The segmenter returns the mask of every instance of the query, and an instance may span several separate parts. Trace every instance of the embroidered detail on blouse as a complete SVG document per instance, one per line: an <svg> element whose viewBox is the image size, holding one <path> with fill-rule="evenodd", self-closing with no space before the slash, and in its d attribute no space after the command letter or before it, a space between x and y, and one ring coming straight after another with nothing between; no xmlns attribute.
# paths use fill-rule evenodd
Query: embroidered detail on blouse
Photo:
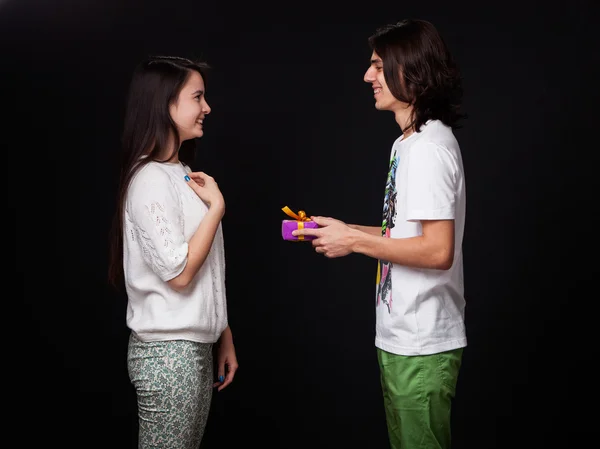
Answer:
<svg viewBox="0 0 600 449"><path fill-rule="evenodd" d="M163 206L156 202L152 202L146 209L159 234L163 239L162 246L166 252L168 258L174 265L178 265L182 260L182 255L176 251L175 245L172 239L172 223L166 218ZM136 235L138 236L140 244L145 256L148 257L154 267L159 271L167 271L170 269L163 262L149 235L143 229L138 226L134 226Z"/></svg>

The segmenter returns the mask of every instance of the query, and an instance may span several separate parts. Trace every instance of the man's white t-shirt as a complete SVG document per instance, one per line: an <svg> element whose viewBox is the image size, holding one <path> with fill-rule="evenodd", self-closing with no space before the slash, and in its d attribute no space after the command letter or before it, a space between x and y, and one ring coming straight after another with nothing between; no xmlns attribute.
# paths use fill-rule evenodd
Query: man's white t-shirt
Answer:
<svg viewBox="0 0 600 449"><path fill-rule="evenodd" d="M124 221L124 271L128 302L126 323L141 341L159 341L181 339L205 343L215 343L227 325L227 314L225 284L225 265L223 231L220 223L207 258L189 285L182 291L172 290L167 281L181 274L187 262L188 244L208 210L206 205L187 184L184 178L190 170L179 163L162 163L151 161L134 176L126 194Z"/></svg>
<svg viewBox="0 0 600 449"><path fill-rule="evenodd" d="M385 190L382 230L382 235L389 238L403 239L422 235L421 220L453 219L455 226L455 249L453 265L449 270L424 269L407 267L385 261L378 261L376 297L376 347L389 352L402 355L427 355L464 347L467 343L464 319L465 300L464 295L462 246L465 221L466 196L464 173L460 148L451 128L436 120L429 120L420 130L405 139L401 136L394 142L391 152L389 172Z"/></svg>

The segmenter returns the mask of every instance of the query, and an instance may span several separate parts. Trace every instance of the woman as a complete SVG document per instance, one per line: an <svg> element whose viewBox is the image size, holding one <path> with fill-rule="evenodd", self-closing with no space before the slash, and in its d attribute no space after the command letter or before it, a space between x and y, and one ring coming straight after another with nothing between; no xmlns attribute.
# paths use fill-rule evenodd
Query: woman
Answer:
<svg viewBox="0 0 600 449"><path fill-rule="evenodd" d="M124 157L112 245L110 279L116 286L123 275L128 299L126 323L131 330L128 351L128 372L137 394L139 425L139 447L198 448L204 432L214 386L220 391L232 382L238 366L231 331L228 325L225 289L225 263L221 220L225 210L225 202L215 180L204 172L193 172L183 162L189 146L195 146L194 139L202 137L204 120L211 110L205 98L204 72L209 66L176 57L153 57L139 65L133 74L126 107L123 137ZM213 383L213 343L218 343L218 381Z"/></svg>

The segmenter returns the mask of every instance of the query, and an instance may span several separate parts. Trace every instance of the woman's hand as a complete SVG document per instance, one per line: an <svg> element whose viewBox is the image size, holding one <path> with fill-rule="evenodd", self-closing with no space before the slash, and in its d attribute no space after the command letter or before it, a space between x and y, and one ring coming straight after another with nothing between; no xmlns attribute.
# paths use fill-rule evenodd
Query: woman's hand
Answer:
<svg viewBox="0 0 600 449"><path fill-rule="evenodd" d="M216 181L210 176L203 172L192 172L185 178L188 184L201 199L211 207L217 207L225 209L225 201Z"/></svg>
<svg viewBox="0 0 600 449"><path fill-rule="evenodd" d="M218 387L218 391L220 391L227 386L233 381L238 365L231 331L229 325L223 332L219 340L218 355L218 382L213 383L213 387Z"/></svg>

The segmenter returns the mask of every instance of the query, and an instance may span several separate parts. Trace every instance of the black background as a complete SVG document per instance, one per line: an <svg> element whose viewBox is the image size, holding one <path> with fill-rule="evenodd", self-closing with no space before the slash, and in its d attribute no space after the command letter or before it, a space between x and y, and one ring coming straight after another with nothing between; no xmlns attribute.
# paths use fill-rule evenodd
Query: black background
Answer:
<svg viewBox="0 0 600 449"><path fill-rule="evenodd" d="M113 209L124 98L134 64L151 53L203 58L213 66L207 80L207 100L211 106L195 167L215 176L228 203L224 222L229 312L240 368L233 384L215 396L202 448L388 448L374 344L375 261L359 255L330 260L314 253L310 245L281 241L282 206L362 224L379 225L390 146L400 133L391 113L374 110L371 87L361 80L371 57L366 38L379 26L408 17L429 19L438 27L456 57L464 77L466 122L456 133L462 148L467 184L467 220L464 249L468 339L453 412L454 449L575 447L587 428L581 424L585 412L574 403L595 389L580 378L594 358L577 354L585 342L583 318L592 317L597 296L584 288L599 272L593 244L595 208L592 184L597 156L598 42L593 1L471 3L454 1L343 3L282 2L278 3L104 0L0 0L3 131L7 209L17 226L5 235L5 245L14 247L15 275L7 275L4 370L19 382L5 385L14 424L5 433L20 440L19 448L53 443L60 447L136 448L136 403L126 370L125 295L110 290L105 279L108 251L107 234Z"/></svg>

